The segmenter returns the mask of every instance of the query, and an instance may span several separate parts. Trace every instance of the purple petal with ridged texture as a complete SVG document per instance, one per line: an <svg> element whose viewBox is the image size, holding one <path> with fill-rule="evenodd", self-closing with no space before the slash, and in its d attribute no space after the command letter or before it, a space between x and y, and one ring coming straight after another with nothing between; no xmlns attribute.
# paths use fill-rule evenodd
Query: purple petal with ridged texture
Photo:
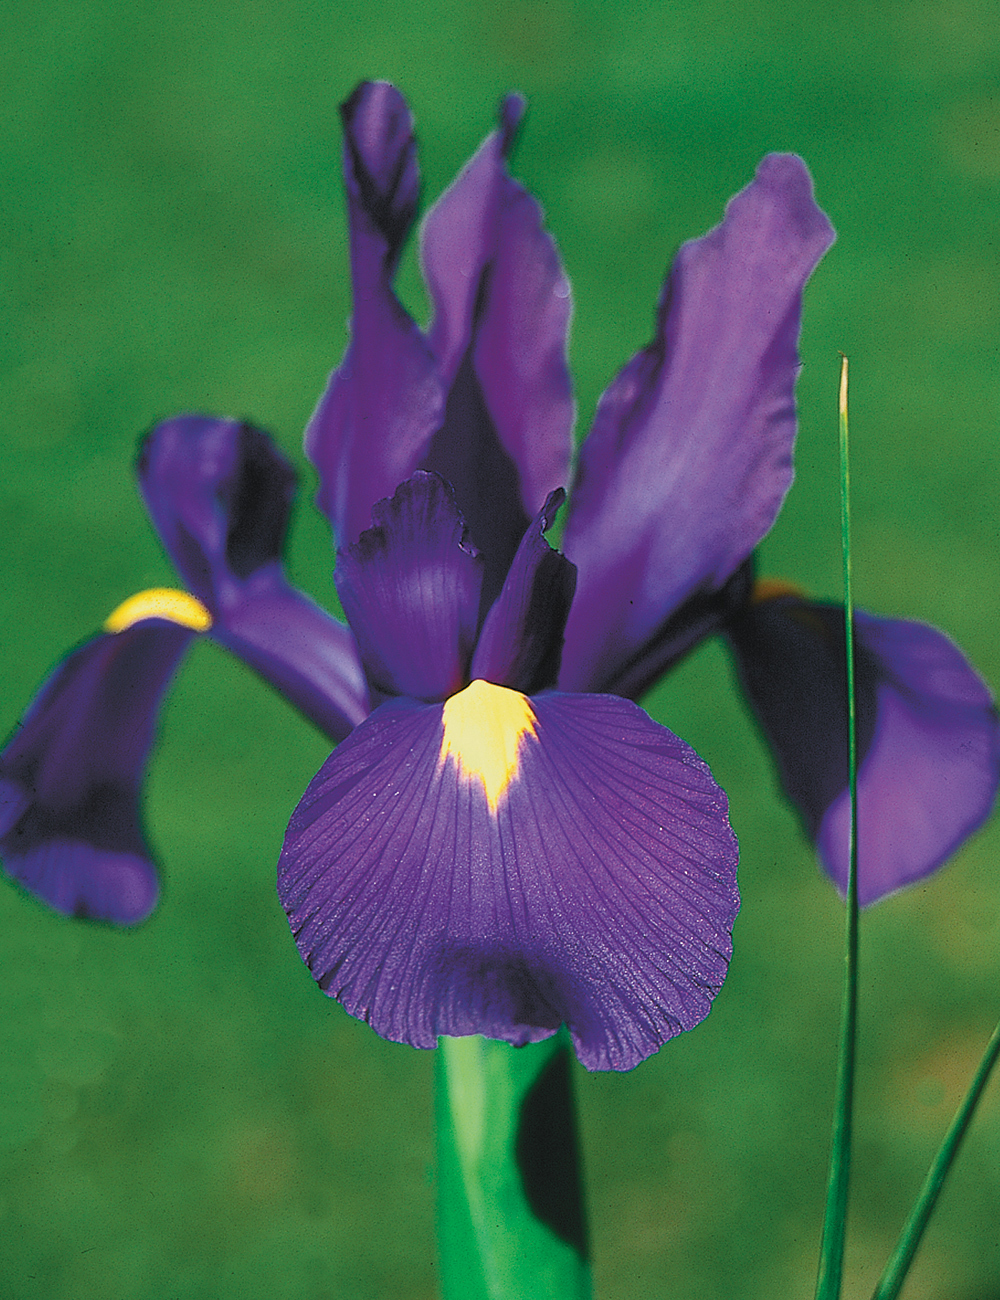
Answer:
<svg viewBox="0 0 1000 1300"><path fill-rule="evenodd" d="M530 518L539 512L549 492L568 481L573 405L566 349L571 306L569 286L552 238L543 230L540 206L506 171L506 159L523 112L521 97L509 96L502 105L500 130L492 134L427 216L422 233L422 261L435 311L429 337L450 394L444 424L421 463L451 481L474 542L487 558L487 589L494 597Z"/></svg>
<svg viewBox="0 0 1000 1300"><path fill-rule="evenodd" d="M567 628L560 684L573 690L604 689L691 595L720 588L770 528L791 482L795 418L794 389L802 290L807 277L834 237L828 221L814 203L810 177L800 158L771 154L759 166L755 180L729 203L723 223L707 235L682 246L663 290L655 339L623 369L601 400L592 431L583 446L562 549L580 570L577 591Z"/></svg>
<svg viewBox="0 0 1000 1300"><path fill-rule="evenodd" d="M374 502L387 497L414 471L443 418L445 394L436 361L424 337L400 303L392 286L401 248L414 222L419 183L411 115L400 93L386 83L362 83L341 108L344 131L344 173L347 192L354 307L351 322L351 338L340 367L334 371L305 432L305 449L321 477L318 503L331 520L339 546L354 542L370 524Z"/></svg>
<svg viewBox="0 0 1000 1300"><path fill-rule="evenodd" d="M481 681L441 706L394 700L377 709L326 762L292 817L279 863L278 889L302 955L322 989L386 1038L432 1048L438 1035L481 1034L519 1044L546 1038L566 1022L580 1059L589 1069L631 1069L675 1034L703 1020L726 975L737 903L737 844L729 826L725 796L695 752L632 704L616 697L544 694L532 700Z"/></svg>
<svg viewBox="0 0 1000 1300"><path fill-rule="evenodd" d="M159 897L157 875L143 829L140 792L162 698L194 633L171 622L151 619L116 634L101 634L73 651L51 675L0 756L0 855L9 874L59 912L133 925L149 914Z"/></svg>
<svg viewBox="0 0 1000 1300"><path fill-rule="evenodd" d="M246 424L212 417L182 416L157 425L144 440L138 462L140 486L158 534L185 581L209 609L214 619L210 634L280 692L336 744L369 712L367 688L352 632L287 583L280 563L296 484L295 470L266 433Z"/></svg>
<svg viewBox="0 0 1000 1300"><path fill-rule="evenodd" d="M858 721L859 901L868 904L936 870L989 815L1000 780L1000 727L990 693L956 647L942 633L922 624L878 618L855 612L856 706ZM844 893L848 874L849 794L847 788L846 674L842 607L786 597L755 602L732 625L730 634L741 681L774 752L783 786L815 841L824 868Z"/></svg>
<svg viewBox="0 0 1000 1300"><path fill-rule="evenodd" d="M378 503L373 512L374 526L363 533L357 543L338 552L335 580L342 606L354 632L370 684L382 694L399 694L427 700L442 699L464 683L476 636L483 565L467 539L467 531L449 486L437 475L420 470L398 488L392 498Z"/></svg>
<svg viewBox="0 0 1000 1300"><path fill-rule="evenodd" d="M564 629L573 595L576 577L573 565L549 546L543 534L551 527L566 495L562 488L552 492L524 535L498 599L487 614L471 663L470 675L530 694L554 686L558 671Z"/></svg>

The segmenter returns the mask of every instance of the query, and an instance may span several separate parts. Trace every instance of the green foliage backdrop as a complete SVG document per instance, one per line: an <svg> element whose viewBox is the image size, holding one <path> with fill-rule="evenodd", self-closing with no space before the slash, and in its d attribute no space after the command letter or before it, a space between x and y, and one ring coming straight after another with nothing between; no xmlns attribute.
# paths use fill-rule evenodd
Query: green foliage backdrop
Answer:
<svg viewBox="0 0 1000 1300"><path fill-rule="evenodd" d="M515 169L543 199L575 289L572 349L583 432L602 386L649 334L662 274L678 242L706 230L770 148L803 153L840 237L806 293L798 483L763 554L766 567L828 597L839 594L836 416L838 348L851 355L857 597L865 608L930 620L957 638L990 682L1000 684L997 491L1000 376L1000 58L989 0L797 2L607 0L219 3L7 0L1 113L3 206L0 731L13 726L45 671L132 590L173 580L129 477L136 437L159 416L194 409L251 417L270 428L306 472L290 553L293 579L328 603L332 555L299 448L301 429L343 342L349 308L336 105L363 75L395 79L418 114L426 195L435 196L490 127L498 96L515 87L531 98ZM0 891L0 1295L15 1300L427 1300L435 1294L430 1056L382 1042L320 995L295 954L272 882L286 817L325 754L322 740L217 648L196 646L169 701L149 790L149 821L165 867L164 901L151 922L127 935L56 918L8 883ZM722 649L710 644L648 702L656 715L696 745L728 789L741 842L743 903L731 976L708 1021L627 1077L578 1077L599 1300L811 1296L823 1193L841 969L842 910L775 789L765 754L735 695ZM867 1295L1000 1009L1000 833L990 827L937 878L864 915L857 1178L848 1247L848 1296ZM972 1300L1000 1294L1000 1112L990 1093L910 1284L909 1296ZM412 255L404 267L403 294L419 314L425 308Z"/></svg>

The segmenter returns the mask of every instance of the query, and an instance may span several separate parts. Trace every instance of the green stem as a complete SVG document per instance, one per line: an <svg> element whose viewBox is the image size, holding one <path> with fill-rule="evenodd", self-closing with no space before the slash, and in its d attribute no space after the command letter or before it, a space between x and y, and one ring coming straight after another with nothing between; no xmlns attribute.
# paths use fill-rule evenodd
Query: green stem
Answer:
<svg viewBox="0 0 1000 1300"><path fill-rule="evenodd" d="M562 1034L524 1049L474 1036L440 1039L437 1058L438 1200L441 1289L446 1300L589 1300L590 1283L568 1045Z"/></svg>
<svg viewBox="0 0 1000 1300"><path fill-rule="evenodd" d="M920 1243L946 1178L960 1147L979 1100L1000 1052L1000 1023L994 1031L972 1083L956 1114L926 1178L916 1203L902 1232L899 1241L873 1294L873 1300L896 1300Z"/></svg>
<svg viewBox="0 0 1000 1300"><path fill-rule="evenodd" d="M857 1029L858 979L858 915L857 863L858 855L857 780L857 747L855 697L854 624L851 557L849 445L847 407L848 359L843 356L839 405L843 568L844 574L848 733L848 775L851 809L851 826L845 938L845 972L834 1121L828 1187L815 1300L837 1300L841 1293L846 1232L846 1220L850 1170Z"/></svg>

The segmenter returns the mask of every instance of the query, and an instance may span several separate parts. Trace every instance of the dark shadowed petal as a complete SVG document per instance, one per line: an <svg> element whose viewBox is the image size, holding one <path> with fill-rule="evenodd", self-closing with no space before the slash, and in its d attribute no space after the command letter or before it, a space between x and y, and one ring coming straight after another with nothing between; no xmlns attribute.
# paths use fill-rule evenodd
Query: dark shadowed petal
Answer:
<svg viewBox="0 0 1000 1300"><path fill-rule="evenodd" d="M138 463L139 482L151 516L167 550L185 580L213 614L212 635L282 693L336 743L368 713L367 689L352 633L286 582L280 562L297 478L293 468L265 432L236 421L185 415L156 426L143 442Z"/></svg>
<svg viewBox="0 0 1000 1300"><path fill-rule="evenodd" d="M383 694L400 694L422 699L442 699L465 682L477 627L483 564L467 539L467 531L450 488L439 476L419 471L399 487L392 498L378 503L373 512L374 526L362 533L359 542L338 552L336 583L341 602L358 642L370 684Z"/></svg>
<svg viewBox="0 0 1000 1300"><path fill-rule="evenodd" d="M564 628L573 595L576 577L573 565L551 548L544 538L566 496L563 489L555 490L524 534L500 595L486 617L472 661L470 675L531 694L554 685L558 670Z"/></svg>
<svg viewBox="0 0 1000 1300"><path fill-rule="evenodd" d="M990 693L957 649L941 632L917 623L880 619L857 611L855 635L859 766L859 900L867 904L937 869L989 815L1000 779L1000 730ZM847 882L850 809L847 782L846 680L843 608L787 596L756 601L731 626L731 639L741 680L775 755L782 784L816 843L824 866L843 892Z"/></svg>
<svg viewBox="0 0 1000 1300"><path fill-rule="evenodd" d="M401 95L390 84L362 82L341 109L344 131L344 173L347 192L354 307L351 322L351 338L341 366L332 375L306 431L305 447L320 476L319 503L330 519L340 546L352 543L371 522L371 508L413 472L444 415L444 391L433 355L423 336L396 297L392 285L400 252L414 220L419 184L411 115Z"/></svg>
<svg viewBox="0 0 1000 1300"><path fill-rule="evenodd" d="M770 155L760 164L755 180L729 203L723 223L709 234L682 247L663 291L655 340L625 367L602 398L593 428L582 449L563 549L579 570L578 588L568 623L560 682L569 690L603 689L690 596L720 588L771 526L791 481L795 422L794 391L802 287L834 234L814 202L810 178L801 160L791 155Z"/></svg>
<svg viewBox="0 0 1000 1300"><path fill-rule="evenodd" d="M489 138L427 216L422 235L422 260L435 311L429 338L450 391L445 422L421 465L441 473L453 486L474 541L488 560L487 588L494 596L529 520L541 509L549 492L568 481L573 406L565 346L571 309L568 284L553 241L543 229L539 204L508 175L505 161L523 111L523 101L512 95L502 105L500 129Z"/></svg>
<svg viewBox="0 0 1000 1300"><path fill-rule="evenodd" d="M140 791L162 697L194 633L190 627L156 619L131 626L116 634L102 634L73 651L49 678L0 756L0 853L8 873L57 910L128 925L141 920L154 908L158 894L157 876L143 830Z"/></svg>
<svg viewBox="0 0 1000 1300"><path fill-rule="evenodd" d="M705 1016L726 974L737 904L735 839L728 825L725 796L694 751L630 703L617 698L545 694L533 700L479 680L442 706L395 700L381 707L333 754L310 786L290 823L279 865L279 890L301 953L322 988L387 1038L431 1048L439 1035L481 1034L519 1044L547 1037L564 1021L587 1068L628 1069Z"/></svg>

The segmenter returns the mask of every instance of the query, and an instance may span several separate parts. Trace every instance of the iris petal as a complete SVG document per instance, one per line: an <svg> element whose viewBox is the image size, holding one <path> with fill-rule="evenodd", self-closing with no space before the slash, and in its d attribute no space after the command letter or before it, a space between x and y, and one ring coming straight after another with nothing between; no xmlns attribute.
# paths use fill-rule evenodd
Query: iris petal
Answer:
<svg viewBox="0 0 1000 1300"><path fill-rule="evenodd" d="M296 486L295 469L265 433L249 425L229 420L192 415L173 418L154 427L142 442L137 464L139 483L149 514L167 551L189 589L214 613L240 598L241 588L252 575L280 561Z"/></svg>
<svg viewBox="0 0 1000 1300"><path fill-rule="evenodd" d="M296 481L295 470L264 432L236 421L184 415L156 426L143 442L138 464L139 482L151 516L165 547L185 580L214 615L210 635L261 675L336 743L368 713L367 690L354 638L348 629L287 583L280 563Z"/></svg>
<svg viewBox="0 0 1000 1300"><path fill-rule="evenodd" d="M630 658L617 664L606 685L606 689L625 698L638 699L703 641L723 629L732 615L744 606L753 586L753 560L748 560L717 590L699 589L660 625L655 632Z"/></svg>
<svg viewBox="0 0 1000 1300"><path fill-rule="evenodd" d="M526 702L534 721L527 727L522 707L499 710L513 721L515 762L492 801L477 773L460 762L468 743L446 744L443 706L398 699L381 706L337 749L314 779L290 823L279 865L279 891L302 955L324 990L387 1038L431 1048L439 1035L483 1034L518 1044L542 1039L566 1022L581 1060L590 1069L628 1069L705 1016L726 972L738 899L735 874L738 849L728 823L725 797L693 750L630 703L614 697L544 694Z"/></svg>
<svg viewBox="0 0 1000 1300"><path fill-rule="evenodd" d="M486 617L471 664L471 677L481 678L531 693L553 686L557 676L564 629L577 579L573 565L549 546L544 537L565 498L564 490L555 490L524 534L500 595Z"/></svg>
<svg viewBox="0 0 1000 1300"><path fill-rule="evenodd" d="M810 178L802 161L791 155L770 155L761 163L754 181L728 205L724 222L709 234L682 247L663 291L655 339L623 369L602 398L592 431L583 446L563 548L579 570L578 588L567 627L560 684L569 690L605 689L689 596L721 587L771 526L791 481L795 425L794 388L803 283L834 236L827 219L814 203Z"/></svg>
<svg viewBox="0 0 1000 1300"><path fill-rule="evenodd" d="M387 83L365 82L341 108L345 134L344 173L347 193L354 306L351 323L351 339L340 367L333 373L306 430L305 447L320 476L319 504L330 519L340 546L354 542L369 525L373 504L389 495L412 473L443 418L445 394L434 356L424 337L400 303L392 287L399 254L413 222L419 185L411 115L400 93Z"/></svg>
<svg viewBox="0 0 1000 1300"><path fill-rule="evenodd" d="M482 561L468 542L465 523L456 506L451 488L438 476L420 470L398 488L392 498L379 502L373 510L373 526L364 532L357 543L339 552L335 580L342 605L359 643L365 670L373 687L383 694L403 694L424 699L441 699L458 688L465 678L476 635L482 578Z"/></svg>
<svg viewBox="0 0 1000 1300"><path fill-rule="evenodd" d="M959 651L940 631L917 623L875 618L856 611L856 699L858 719L859 900L868 904L936 870L989 815L1000 780L1000 726L990 693ZM846 675L842 608L787 596L755 602L732 624L730 636L742 682L774 752L783 786L816 843L824 867L843 893L847 884L850 811L847 778Z"/></svg>
<svg viewBox="0 0 1000 1300"><path fill-rule="evenodd" d="M428 215L422 233L422 261L435 311L429 337L450 394L445 419L421 464L442 474L452 484L475 543L488 559L487 590L492 601L530 518L541 509L549 492L568 480L573 406L565 347L571 310L568 284L552 237L543 229L540 205L507 173L505 161L524 107L514 95L503 102L501 128L489 138Z"/></svg>
<svg viewBox="0 0 1000 1300"><path fill-rule="evenodd" d="M141 920L154 908L158 894L157 875L143 830L139 791L153 741L160 701L194 634L189 628L157 619L133 625L120 633L100 635L73 651L50 677L0 756L0 850L8 873L57 910L127 925Z"/></svg>

